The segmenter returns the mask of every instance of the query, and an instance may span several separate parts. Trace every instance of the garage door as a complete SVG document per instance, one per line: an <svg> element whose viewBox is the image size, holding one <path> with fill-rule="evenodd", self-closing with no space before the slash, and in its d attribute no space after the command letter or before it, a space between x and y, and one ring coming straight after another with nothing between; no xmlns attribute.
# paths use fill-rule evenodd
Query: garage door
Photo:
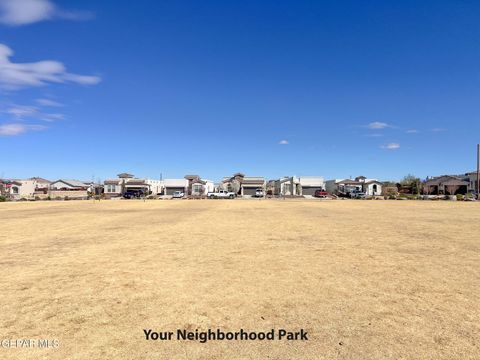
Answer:
<svg viewBox="0 0 480 360"><path fill-rule="evenodd" d="M166 195L174 195L172 194L176 191L180 191L184 192L185 190L185 188L183 187L167 187L166 190Z"/></svg>
<svg viewBox="0 0 480 360"><path fill-rule="evenodd" d="M307 196L312 196L314 195L316 190L322 190L322 188L320 187L302 187L302 195Z"/></svg>
<svg viewBox="0 0 480 360"><path fill-rule="evenodd" d="M246 196L254 196L256 192L257 187L244 187L243 190L243 195Z"/></svg>

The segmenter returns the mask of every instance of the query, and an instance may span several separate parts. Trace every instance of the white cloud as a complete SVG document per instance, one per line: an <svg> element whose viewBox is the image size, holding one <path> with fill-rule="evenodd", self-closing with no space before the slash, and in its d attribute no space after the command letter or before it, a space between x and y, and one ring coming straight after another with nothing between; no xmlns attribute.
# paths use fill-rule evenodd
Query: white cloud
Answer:
<svg viewBox="0 0 480 360"><path fill-rule="evenodd" d="M52 113L50 114L43 114L41 117L42 120L49 122L51 122L59 120L63 120L65 119L65 115L60 113Z"/></svg>
<svg viewBox="0 0 480 360"><path fill-rule="evenodd" d="M38 111L35 107L29 106L13 105L5 110L4 113L11 115L18 119L28 117L35 116L38 112Z"/></svg>
<svg viewBox="0 0 480 360"><path fill-rule="evenodd" d="M368 134L365 136L370 137L383 137L383 134L377 133L371 133L373 134Z"/></svg>
<svg viewBox="0 0 480 360"><path fill-rule="evenodd" d="M9 58L13 55L13 51L6 45L0 43L0 87L11 89L16 89L25 87L40 86L50 83L59 83L72 82L80 84L90 85L99 83L102 80L96 76L79 75L68 73L63 63L56 61L48 60L30 63L12 63Z"/></svg>
<svg viewBox="0 0 480 360"><path fill-rule="evenodd" d="M43 130L47 127L40 125L30 125L19 123L13 123L9 124L6 124L0 125L0 135L3 136L14 136L22 134L29 131L38 131Z"/></svg>
<svg viewBox="0 0 480 360"><path fill-rule="evenodd" d="M277 144L284 145L288 145L289 143L289 141L287 140L282 140Z"/></svg>
<svg viewBox="0 0 480 360"><path fill-rule="evenodd" d="M10 115L16 120L22 120L26 118L34 118L40 120L51 122L65 119L65 115L60 113L45 113L41 111L36 107L32 106L16 105L9 105L11 106L0 112Z"/></svg>
<svg viewBox="0 0 480 360"><path fill-rule="evenodd" d="M53 100L44 98L40 98L35 100L38 105L49 107L61 107L65 106L63 104Z"/></svg>
<svg viewBox="0 0 480 360"><path fill-rule="evenodd" d="M387 144L380 147L384 149L395 150L400 148L400 144L398 143L391 143Z"/></svg>
<svg viewBox="0 0 480 360"><path fill-rule="evenodd" d="M390 125L386 123L382 122L372 122L368 124L367 127L371 129L383 129L389 127L390 127Z"/></svg>
<svg viewBox="0 0 480 360"><path fill-rule="evenodd" d="M50 20L57 18L71 20L87 20L93 17L91 12L69 11L60 9L50 0L0 0L0 23L13 26L25 25L41 21Z"/></svg>
<svg viewBox="0 0 480 360"><path fill-rule="evenodd" d="M419 133L419 131L415 129L410 129L405 132L411 134L418 133Z"/></svg>
<svg viewBox="0 0 480 360"><path fill-rule="evenodd" d="M443 128L442 128L434 128L430 130L433 132L443 132L447 130Z"/></svg>

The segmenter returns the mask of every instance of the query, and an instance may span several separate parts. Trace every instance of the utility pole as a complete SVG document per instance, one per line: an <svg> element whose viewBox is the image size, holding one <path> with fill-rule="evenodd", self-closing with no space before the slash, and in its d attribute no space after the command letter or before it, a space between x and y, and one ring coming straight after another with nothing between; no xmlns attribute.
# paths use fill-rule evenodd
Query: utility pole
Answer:
<svg viewBox="0 0 480 360"><path fill-rule="evenodd" d="M477 200L480 200L480 144L477 144L477 169L476 178L477 186L476 190L477 194Z"/></svg>

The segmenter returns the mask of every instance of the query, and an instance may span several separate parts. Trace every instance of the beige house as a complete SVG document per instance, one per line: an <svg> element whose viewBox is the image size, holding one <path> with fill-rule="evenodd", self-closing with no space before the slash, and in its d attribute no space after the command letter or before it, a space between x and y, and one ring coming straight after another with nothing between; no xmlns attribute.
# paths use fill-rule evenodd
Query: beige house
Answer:
<svg viewBox="0 0 480 360"><path fill-rule="evenodd" d="M220 186L222 189L233 192L240 196L246 197L250 197L255 196L257 189L260 189L265 192L267 183L264 177L248 177L241 173L237 173L230 177L224 177Z"/></svg>

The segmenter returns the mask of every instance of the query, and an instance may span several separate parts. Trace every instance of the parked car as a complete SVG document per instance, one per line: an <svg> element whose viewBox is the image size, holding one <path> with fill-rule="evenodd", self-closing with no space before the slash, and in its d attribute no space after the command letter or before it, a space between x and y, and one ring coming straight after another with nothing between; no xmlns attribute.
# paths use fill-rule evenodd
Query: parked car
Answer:
<svg viewBox="0 0 480 360"><path fill-rule="evenodd" d="M180 191L174 191L173 196L171 197L176 198L183 198L185 196L184 192Z"/></svg>
<svg viewBox="0 0 480 360"><path fill-rule="evenodd" d="M261 188L257 188L254 196L257 197L264 197L265 195L265 193L263 189Z"/></svg>
<svg viewBox="0 0 480 360"><path fill-rule="evenodd" d="M365 198L365 193L360 190L354 190L349 194L350 198L355 199L360 199Z"/></svg>
<svg viewBox="0 0 480 360"><path fill-rule="evenodd" d="M145 195L144 191L140 190L127 190L123 195L124 198L127 199L131 199L144 197Z"/></svg>
<svg viewBox="0 0 480 360"><path fill-rule="evenodd" d="M216 199L227 198L232 199L236 197L236 195L234 192L230 192L225 190L218 190L220 191L213 192L209 192L207 193L207 197L210 199Z"/></svg>
<svg viewBox="0 0 480 360"><path fill-rule="evenodd" d="M328 192L327 192L323 190L316 190L314 194L314 197L322 198L326 198L328 196Z"/></svg>

